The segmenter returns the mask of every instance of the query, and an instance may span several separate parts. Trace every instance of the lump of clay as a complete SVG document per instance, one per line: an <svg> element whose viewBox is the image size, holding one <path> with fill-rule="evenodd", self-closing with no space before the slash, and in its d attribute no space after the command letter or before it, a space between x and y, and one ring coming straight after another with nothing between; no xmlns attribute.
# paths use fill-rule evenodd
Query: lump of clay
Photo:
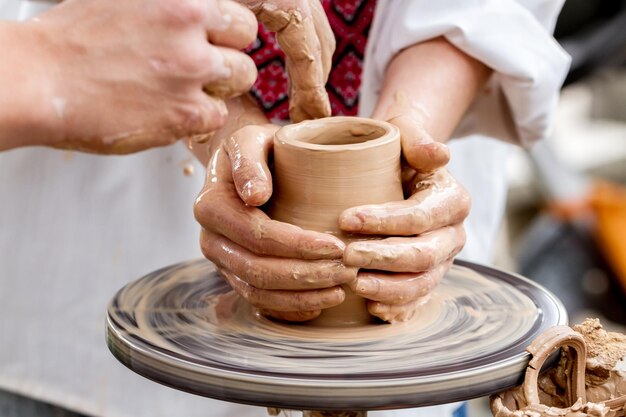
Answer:
<svg viewBox="0 0 626 417"><path fill-rule="evenodd" d="M587 401L594 402L600 402L616 398L626 394L626 335L605 331L598 319L587 319L581 324L573 326L574 330L582 335L586 343L587 351L585 382ZM568 374L573 365L574 358L570 348L564 347L558 365L541 376L538 381L540 401L544 404L563 408L571 404L565 404L563 394L567 386Z"/></svg>
<svg viewBox="0 0 626 417"><path fill-rule="evenodd" d="M563 326L551 328L534 341L527 350L533 355L523 385L491 397L491 407L493 415L497 417L535 417L552 416L575 417L591 416L602 417L623 417L626 404L626 335L605 331L598 319L587 319L581 324L573 326L573 330ZM542 365L550 354L558 347L562 347L558 364L541 375L538 375Z"/></svg>

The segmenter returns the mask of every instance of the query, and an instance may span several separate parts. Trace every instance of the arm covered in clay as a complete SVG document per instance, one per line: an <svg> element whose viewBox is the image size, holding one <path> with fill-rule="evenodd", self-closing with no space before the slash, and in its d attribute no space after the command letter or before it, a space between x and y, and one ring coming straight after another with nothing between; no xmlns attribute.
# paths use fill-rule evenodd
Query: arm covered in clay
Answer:
<svg viewBox="0 0 626 417"><path fill-rule="evenodd" d="M276 38L286 57L286 65L289 81L289 113L293 122L330 116L331 112L330 103L325 89L325 85L331 69L332 57L335 47L335 38L323 8L319 0L237 0L248 6L269 30L276 33Z"/></svg>
<svg viewBox="0 0 626 417"><path fill-rule="evenodd" d="M388 321L400 321L410 319L423 298L434 289L451 265L454 256L460 252L465 242L465 233L462 222L469 213L470 197L463 187L449 174L445 167L449 159L447 147L441 143L447 140L491 72L487 67L460 51L441 37L409 47L394 58L387 69L383 86L373 117L388 121L400 128L403 159L403 182L406 200L378 205L356 207L345 211L340 218L340 227L347 232L391 236L385 239L350 243L343 258L346 265L362 268L351 287L355 293L367 299L370 313Z"/></svg>
<svg viewBox="0 0 626 417"><path fill-rule="evenodd" d="M207 144L194 144L195 152L201 159L209 157L206 182L195 204L194 213L202 228L200 242L203 255L216 264L222 275L242 297L269 316L292 321L309 320L319 315L321 310L340 304L346 295L340 285L356 279L356 268L345 267L341 261L345 246L341 240L328 234L304 230L298 227L270 219L259 207L268 201L272 193L272 181L267 162L272 149L274 133L278 127L270 125L253 100L245 96L227 101L230 117L226 125L215 133Z"/></svg>
<svg viewBox="0 0 626 417"><path fill-rule="evenodd" d="M0 67L0 151L23 146L41 145L89 152L121 154L170 144L182 137L214 131L225 122L226 110L223 99L247 91L255 80L256 69L251 59L237 50L248 45L256 35L257 23L253 13L231 0L182 1L164 0L131 0L113 3L102 0L68 0L28 22L0 22L0 52L3 58Z"/></svg>

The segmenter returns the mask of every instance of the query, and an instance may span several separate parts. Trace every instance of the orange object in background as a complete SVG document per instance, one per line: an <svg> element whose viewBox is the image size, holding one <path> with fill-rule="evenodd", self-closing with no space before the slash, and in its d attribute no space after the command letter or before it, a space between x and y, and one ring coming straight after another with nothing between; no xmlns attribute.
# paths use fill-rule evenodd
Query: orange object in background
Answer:
<svg viewBox="0 0 626 417"><path fill-rule="evenodd" d="M566 200L558 200L550 202L547 208L550 215L563 222L570 223L581 222L590 225L597 245L605 259L609 264L623 291L626 295L626 187L604 181L597 181L592 184L588 191L579 197Z"/></svg>
<svg viewBox="0 0 626 417"><path fill-rule="evenodd" d="M596 218L595 233L597 243L620 283L623 290L626 294L626 189L617 185L605 182L599 182L594 185L591 193L590 202Z"/></svg>
<svg viewBox="0 0 626 417"><path fill-rule="evenodd" d="M584 196L579 198L565 201L553 201L548 204L547 210L550 215L564 222L573 222L591 216L595 216L594 208L592 205L590 196Z"/></svg>

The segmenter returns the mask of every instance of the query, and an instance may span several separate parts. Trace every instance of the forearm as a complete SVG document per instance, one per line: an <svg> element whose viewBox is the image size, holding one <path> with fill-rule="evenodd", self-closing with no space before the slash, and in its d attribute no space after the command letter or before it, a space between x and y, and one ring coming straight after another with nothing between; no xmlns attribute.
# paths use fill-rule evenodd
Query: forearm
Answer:
<svg viewBox="0 0 626 417"><path fill-rule="evenodd" d="M42 51L40 47L41 36L31 23L0 22L0 53L2 57L2 63L0 67L0 151L23 146L42 145L53 142L57 133L54 128L55 108L51 98L47 72L54 71L40 59Z"/></svg>
<svg viewBox="0 0 626 417"><path fill-rule="evenodd" d="M443 38L436 38L407 48L395 56L387 68L379 99L373 115L374 118L387 119L404 114L411 114L420 118L426 131L438 141L446 142L481 88L485 83L492 72L490 68L459 50Z"/></svg>
<svg viewBox="0 0 626 417"><path fill-rule="evenodd" d="M249 95L245 95L227 100L226 104L228 111L228 116L227 121L224 126L212 134L207 142L200 143L192 140L189 146L193 154L206 167L214 148L220 145L222 141L231 136L238 130L248 125L265 125L269 122L254 100Z"/></svg>

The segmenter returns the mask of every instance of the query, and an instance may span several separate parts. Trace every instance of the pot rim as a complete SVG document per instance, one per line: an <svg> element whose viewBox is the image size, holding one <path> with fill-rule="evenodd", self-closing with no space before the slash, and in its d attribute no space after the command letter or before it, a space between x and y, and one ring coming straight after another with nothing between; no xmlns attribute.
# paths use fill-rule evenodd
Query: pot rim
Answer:
<svg viewBox="0 0 626 417"><path fill-rule="evenodd" d="M399 140L400 136L399 129L390 123L383 121L368 118L349 116L336 116L319 119L309 120L281 127L275 134L275 139L282 145L288 145L297 148L312 150L332 152L332 151L361 150L375 148ZM339 145L317 144L306 142L301 139L306 136L301 133L311 128L318 132L325 128L339 124L346 124L349 122L357 122L384 129L384 133L378 138L367 140L363 142Z"/></svg>

